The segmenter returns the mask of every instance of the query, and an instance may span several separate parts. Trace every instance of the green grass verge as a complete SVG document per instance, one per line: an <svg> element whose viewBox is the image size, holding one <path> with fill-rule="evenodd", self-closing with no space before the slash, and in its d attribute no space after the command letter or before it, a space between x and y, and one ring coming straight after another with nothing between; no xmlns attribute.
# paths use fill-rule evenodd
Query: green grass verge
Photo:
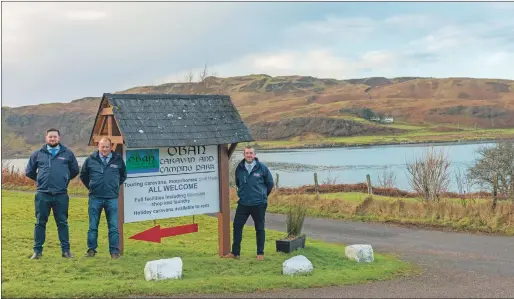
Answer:
<svg viewBox="0 0 514 299"><path fill-rule="evenodd" d="M314 145L321 146L319 145L329 146L333 145L340 146L371 145L382 145L406 143L427 143L450 142L479 142L484 140L501 139L512 139L514 135L514 129L496 129L470 130L443 132L438 132L427 129L421 129L419 130L410 130L403 134L389 135L374 135L343 137L326 137L313 140L290 140L268 141L257 141L250 144L258 144L260 149L304 148Z"/></svg>
<svg viewBox="0 0 514 299"><path fill-rule="evenodd" d="M86 198L71 198L70 203L69 221L71 247L76 256L72 261L61 258L55 223L52 217L48 222L44 257L40 260L26 259L32 250L34 221L34 194L4 190L2 196L2 297L35 297L40 298L71 297L75 298L94 297L161 296L197 293L248 292L281 288L304 288L362 283L367 281L382 280L412 273L414 266L387 255L375 254L375 262L368 264L360 264L344 259L344 245L327 243L309 238L306 248L289 255L277 253L274 249L274 240L283 237L283 233L268 230L266 237L266 260L258 263L255 258L255 237L253 228L245 227L242 257L240 261L220 259L217 255L217 219L206 216L195 217L200 229L198 233L167 238L160 244L129 240L127 237L153 226L153 221L125 224L125 254L120 260L111 260L108 256L107 232L104 217L101 222L99 230L99 254L94 258L82 257L86 249L86 237L88 226ZM143 270L147 261L178 256L182 258L184 263L183 280L144 281ZM281 265L288 257L303 254L312 261L315 269L311 276L289 277L281 275ZM192 217L158 220L161 226L168 227L192 222Z"/></svg>
<svg viewBox="0 0 514 299"><path fill-rule="evenodd" d="M288 202L298 196L306 201L308 217L382 223L390 223L421 228L428 228L449 231L455 231L481 233L508 236L514 236L514 218L512 217L514 209L514 203L508 200L498 202L495 210L491 211L491 199L479 198L462 200L457 198L444 198L438 203L425 204L416 198L396 198L385 196L373 195L372 201L365 202L367 194L356 192L340 192L336 193L319 194L319 198L312 194L294 195L272 194L270 198L270 204L267 211L271 213L286 214L288 210ZM231 207L235 210L236 202L232 198Z"/></svg>

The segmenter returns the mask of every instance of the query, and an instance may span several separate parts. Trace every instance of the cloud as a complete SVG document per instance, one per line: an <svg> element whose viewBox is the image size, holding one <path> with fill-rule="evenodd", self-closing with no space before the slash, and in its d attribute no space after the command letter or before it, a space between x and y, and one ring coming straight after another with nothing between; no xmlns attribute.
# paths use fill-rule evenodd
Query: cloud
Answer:
<svg viewBox="0 0 514 299"><path fill-rule="evenodd" d="M420 39L412 41L410 44L412 47L416 47L424 50L430 52L438 52L449 51L459 47L463 47L472 42L475 41L475 36L469 35L467 31L460 27L456 26L447 26L438 29L432 32L428 35Z"/></svg>
<svg viewBox="0 0 514 299"><path fill-rule="evenodd" d="M514 3L510 2L488 2L486 5L491 8L495 10L499 10L503 11L508 10L514 10Z"/></svg>
<svg viewBox="0 0 514 299"><path fill-rule="evenodd" d="M252 53L241 58L225 64L216 65L209 67L212 71L224 77L245 75L248 74L267 74L273 76L290 75L313 76L315 77L345 79L353 78L361 76L371 71L381 72L385 75L392 74L395 67L410 62L411 58L407 57L403 57L394 52L382 51L371 51L363 53L354 59L340 55L329 49L318 48L310 50L287 50L279 52ZM160 84L170 82L183 82L187 72L182 72L178 74L173 74L169 76L155 80L152 84ZM194 74L200 73L202 68L196 68L192 70Z"/></svg>
<svg viewBox="0 0 514 299"><path fill-rule="evenodd" d="M301 29L319 34L334 34L346 36L351 36L357 34L364 34L372 32L375 28L375 23L372 19L365 17L345 17L329 16L324 19L326 20L310 22L304 24L298 27Z"/></svg>
<svg viewBox="0 0 514 299"><path fill-rule="evenodd" d="M507 64L507 65L511 65L514 60L514 52L506 52L503 51L499 52L494 52L482 57L477 58L483 61L483 65L491 68L503 66Z"/></svg>
<svg viewBox="0 0 514 299"><path fill-rule="evenodd" d="M513 78L506 67L514 54L505 46L514 35L510 33L512 28L510 19L483 20L470 23L453 20L442 22L437 18L422 14L414 15L408 14L373 20L366 18L348 18L328 17L321 21L304 23L293 28L303 30L303 40L314 40L312 34L351 39L356 35L364 40L379 39L384 32L384 25L401 27L405 30L412 30L412 26L405 28L410 22L424 21L425 35L406 40L401 44L396 44L392 47L388 44L377 44L363 52L350 52L343 50L335 43L331 46L321 42L317 43L318 47L313 46L302 49L291 49L274 52L252 53L227 64L214 66L224 76L228 76L252 73L265 73L271 75L306 75L337 78L348 78L364 76L369 73L378 76L407 76L415 73L421 76L450 76L470 72L469 76L480 76L480 70L487 76ZM424 74L419 69L431 70ZM491 70L495 65L497 75Z"/></svg>
<svg viewBox="0 0 514 299"><path fill-rule="evenodd" d="M366 17L349 17L330 15L320 20L303 22L288 27L283 30L284 38L287 44L294 45L298 47L305 47L305 45L317 45L315 46L342 44L350 42L358 42L363 40L377 30L377 24L373 19Z"/></svg>
<svg viewBox="0 0 514 299"><path fill-rule="evenodd" d="M385 18L384 23L391 26L397 26L404 29L408 28L417 27L428 27L433 25L437 19L431 15L423 14L398 14L390 17Z"/></svg>
<svg viewBox="0 0 514 299"><path fill-rule="evenodd" d="M222 77L262 73L273 75L307 75L320 77L347 78L367 76L450 76L454 75L512 77L513 73L508 68L510 55L514 52L514 19L498 8L493 17L482 11L486 6L460 4L463 10L451 11L444 3L437 6L396 4L380 6L355 3L220 3L135 2L83 3L18 3L3 3L2 20L2 33L3 105L13 105L61 101L116 91L136 86L183 80L185 72L192 69L196 75L207 62L211 71Z"/></svg>
<svg viewBox="0 0 514 299"><path fill-rule="evenodd" d="M105 18L107 16L107 12L90 10L88 11L69 11L65 13L65 17L70 20L88 20L88 21L92 20L96 20Z"/></svg>

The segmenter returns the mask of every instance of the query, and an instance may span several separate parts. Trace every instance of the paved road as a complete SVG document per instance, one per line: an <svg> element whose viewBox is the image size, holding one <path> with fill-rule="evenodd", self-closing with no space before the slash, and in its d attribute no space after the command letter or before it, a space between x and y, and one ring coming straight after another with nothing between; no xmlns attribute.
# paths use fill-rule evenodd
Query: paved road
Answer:
<svg viewBox="0 0 514 299"><path fill-rule="evenodd" d="M493 236L411 229L392 225L307 218L304 225L304 231L307 235L330 242L350 244L363 243L371 244L376 252L381 252L397 254L404 260L414 261L423 267L424 273L413 277L372 283L362 285L295 290L283 290L245 294L201 295L197 297L281 298L365 298L396 298L400 297L423 298L514 298L514 237ZM284 231L284 215L268 214L266 228ZM253 226L251 217L247 224ZM245 233L254 233L247 228Z"/></svg>

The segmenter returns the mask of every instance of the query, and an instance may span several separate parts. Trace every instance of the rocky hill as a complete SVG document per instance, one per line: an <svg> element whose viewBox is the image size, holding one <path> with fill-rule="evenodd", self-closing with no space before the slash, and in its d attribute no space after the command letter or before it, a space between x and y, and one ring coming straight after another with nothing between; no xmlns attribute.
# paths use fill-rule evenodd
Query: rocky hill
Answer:
<svg viewBox="0 0 514 299"><path fill-rule="evenodd" d="M229 94L244 120L249 126L257 140L284 140L294 138L317 138L342 136L400 134L404 132L403 126L379 124L368 120L374 117L394 117L394 124L432 126L440 129L445 127L506 128L514 128L514 80L453 78L440 79L430 78L405 77L388 79L380 77L344 80L326 79L301 76L273 77L266 75L251 75L231 78L208 77L199 83L169 83L156 86L139 86L118 93L205 93ZM3 154L7 156L25 156L43 143L43 132L50 127L57 127L62 131L64 143L69 145L79 154L91 151L87 144L100 97L88 97L67 103L45 104L13 108L2 107Z"/></svg>

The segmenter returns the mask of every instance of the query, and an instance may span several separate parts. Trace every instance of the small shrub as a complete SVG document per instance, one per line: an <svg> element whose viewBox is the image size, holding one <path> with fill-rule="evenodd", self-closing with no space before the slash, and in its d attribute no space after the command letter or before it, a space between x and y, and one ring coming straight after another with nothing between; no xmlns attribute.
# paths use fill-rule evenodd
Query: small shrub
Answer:
<svg viewBox="0 0 514 299"><path fill-rule="evenodd" d="M301 236L302 232L303 226L304 221L307 214L307 207L305 204L304 199L300 196L293 196L290 201L287 213L286 222L286 230L288 233L288 238L295 238Z"/></svg>

